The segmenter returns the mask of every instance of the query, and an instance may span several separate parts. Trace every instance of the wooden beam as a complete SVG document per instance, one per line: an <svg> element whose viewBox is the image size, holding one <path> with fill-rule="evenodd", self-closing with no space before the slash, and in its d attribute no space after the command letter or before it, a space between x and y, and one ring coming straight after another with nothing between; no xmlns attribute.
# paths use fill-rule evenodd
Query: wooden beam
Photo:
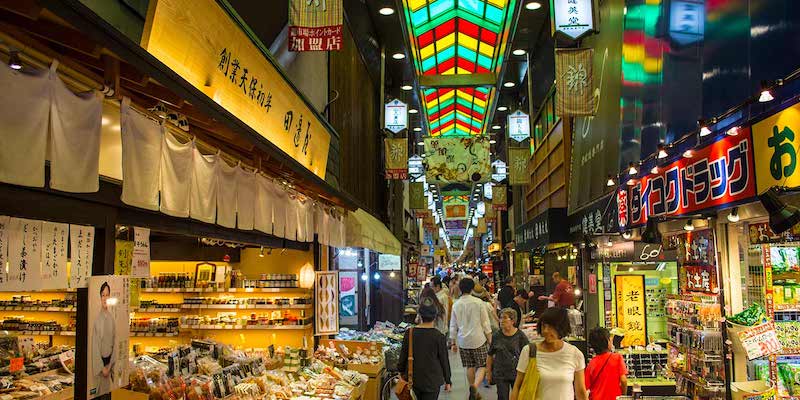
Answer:
<svg viewBox="0 0 800 400"><path fill-rule="evenodd" d="M497 77L492 73L485 73L481 74L451 75L424 75L419 77L419 85L424 88L429 87L464 87L487 86L495 86L497 82Z"/></svg>
<svg viewBox="0 0 800 400"><path fill-rule="evenodd" d="M121 99L120 92L121 85L120 84L120 64L119 60L108 55L102 55L101 60L104 65L104 84L114 90L113 99Z"/></svg>

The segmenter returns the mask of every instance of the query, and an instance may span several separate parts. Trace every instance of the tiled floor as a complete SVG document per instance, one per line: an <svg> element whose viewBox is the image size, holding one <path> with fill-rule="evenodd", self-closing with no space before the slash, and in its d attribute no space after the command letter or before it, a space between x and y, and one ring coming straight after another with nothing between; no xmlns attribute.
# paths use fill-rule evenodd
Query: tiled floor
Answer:
<svg viewBox="0 0 800 400"><path fill-rule="evenodd" d="M439 397L440 400L467 400L469 394L466 376L466 371L462 366L460 356L456 353L450 352L451 380L453 384L452 391L448 392L442 391ZM482 396L484 400L496 400L496 390L495 386L491 386L488 388L483 387L479 388L479 392Z"/></svg>

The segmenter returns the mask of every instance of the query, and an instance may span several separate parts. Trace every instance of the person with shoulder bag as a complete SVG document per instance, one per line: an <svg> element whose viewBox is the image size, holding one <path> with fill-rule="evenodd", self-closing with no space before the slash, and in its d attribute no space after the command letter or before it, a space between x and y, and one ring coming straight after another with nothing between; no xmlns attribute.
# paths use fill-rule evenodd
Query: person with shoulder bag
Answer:
<svg viewBox="0 0 800 400"><path fill-rule="evenodd" d="M395 387L395 392L399 400L437 400L443 384L446 392L451 390L451 374L445 336L434 327L434 322L439 315L440 310L431 298L423 298L419 305L418 312L422 322L415 327L408 329L404 336L400 353L399 371L401 375L401 379Z"/></svg>
<svg viewBox="0 0 800 400"><path fill-rule="evenodd" d="M591 330L589 334L589 343L597 355L592 358L585 372L586 387L589 391L589 399L594 400L613 400L627 392L627 369L623 358L620 354L613 352L612 337L606 328L598 327Z"/></svg>

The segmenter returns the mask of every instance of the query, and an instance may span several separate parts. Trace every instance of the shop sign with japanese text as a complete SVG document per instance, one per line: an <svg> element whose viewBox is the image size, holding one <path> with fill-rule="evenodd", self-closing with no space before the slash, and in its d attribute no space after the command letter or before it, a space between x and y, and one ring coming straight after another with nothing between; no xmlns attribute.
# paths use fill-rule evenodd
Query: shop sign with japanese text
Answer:
<svg viewBox="0 0 800 400"><path fill-rule="evenodd" d="M530 176L527 169L530 152L528 148L513 148L508 148L509 168L509 185L526 185L530 183Z"/></svg>
<svg viewBox="0 0 800 400"><path fill-rule="evenodd" d="M343 0L290 0L289 19L288 23L289 35L289 51L299 52L304 51L336 51L341 50L343 33Z"/></svg>
<svg viewBox="0 0 800 400"><path fill-rule="evenodd" d="M407 109L407 104L395 99L385 105L385 128L390 131L395 133L399 132L407 127L407 118L408 114Z"/></svg>
<svg viewBox="0 0 800 400"><path fill-rule="evenodd" d="M507 129L510 138L518 142L522 142L530 137L530 126L529 115L518 110L507 116Z"/></svg>
<svg viewBox="0 0 800 400"><path fill-rule="evenodd" d="M615 198L610 194L604 196L585 207L581 210L569 216L568 222L570 239L574 242L583 240L583 236L607 233L617 233L619 229L617 218L617 213L618 207L614 204Z"/></svg>
<svg viewBox="0 0 800 400"><path fill-rule="evenodd" d="M617 316L617 326L625 330L625 335L622 341L621 347L638 346L643 346L647 344L646 331L645 284L644 286L644 275L617 275L615 277Z"/></svg>
<svg viewBox="0 0 800 400"><path fill-rule="evenodd" d="M783 186L791 188L800 187L800 168L798 168L798 159L800 144L800 102L757 123L752 125L756 171L756 175L758 186L758 193L762 193L773 186Z"/></svg>
<svg viewBox="0 0 800 400"><path fill-rule="evenodd" d="M756 190L751 138L749 129L745 128L736 136L727 136L709 146L695 151L692 158L683 158L661 168L659 174L645 176L629 188L629 218L630 226L637 226L645 224L649 216L678 216L695 213L701 210L734 203L754 197Z"/></svg>
<svg viewBox="0 0 800 400"><path fill-rule="evenodd" d="M507 210L507 191L506 185L496 185L492 187L493 196L492 203L492 208L495 210L503 211Z"/></svg>
<svg viewBox="0 0 800 400"><path fill-rule="evenodd" d="M566 208L550 208L535 217L531 220L517 228L515 234L515 242L517 251L529 251L546 245L552 243L561 243L567 241L567 234L566 225L562 223L566 218Z"/></svg>
<svg viewBox="0 0 800 400"><path fill-rule="evenodd" d="M551 0L551 17L554 22L553 27L554 33L559 32L574 40L593 31L595 27L594 19L594 0Z"/></svg>
<svg viewBox="0 0 800 400"><path fill-rule="evenodd" d="M737 333L738 337L741 342L742 346L746 350L748 360L753 360L757 358L768 356L768 355L781 353L783 348L777 336L774 321L747 328Z"/></svg>
<svg viewBox="0 0 800 400"><path fill-rule="evenodd" d="M272 143L318 177L325 178L331 133L328 126L288 80L263 47L257 44L215 0L158 0L151 2L141 42L143 48L198 90L202 92L265 139Z"/></svg>
<svg viewBox="0 0 800 400"><path fill-rule="evenodd" d="M800 225L795 225L788 231L778 234L774 233L767 222L761 223L751 223L748 227L748 231L750 244L760 244L775 243L800 241Z"/></svg>
<svg viewBox="0 0 800 400"><path fill-rule="evenodd" d="M406 138L384 138L385 150L385 178L390 179L403 180L408 179L408 146Z"/></svg>

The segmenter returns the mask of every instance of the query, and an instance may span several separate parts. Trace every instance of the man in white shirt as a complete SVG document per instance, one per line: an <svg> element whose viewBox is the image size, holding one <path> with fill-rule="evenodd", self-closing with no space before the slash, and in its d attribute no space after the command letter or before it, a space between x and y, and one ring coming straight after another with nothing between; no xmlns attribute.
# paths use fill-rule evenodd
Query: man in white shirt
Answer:
<svg viewBox="0 0 800 400"><path fill-rule="evenodd" d="M470 386L470 399L475 399L478 385L484 380L486 362L488 354L488 347L492 333L487 309L482 300L471 295L475 285L473 280L465 277L459 283L459 288L462 295L453 305L451 313L450 326L450 337L453 343L452 347L453 351L459 351L463 365L467 370L467 375Z"/></svg>

